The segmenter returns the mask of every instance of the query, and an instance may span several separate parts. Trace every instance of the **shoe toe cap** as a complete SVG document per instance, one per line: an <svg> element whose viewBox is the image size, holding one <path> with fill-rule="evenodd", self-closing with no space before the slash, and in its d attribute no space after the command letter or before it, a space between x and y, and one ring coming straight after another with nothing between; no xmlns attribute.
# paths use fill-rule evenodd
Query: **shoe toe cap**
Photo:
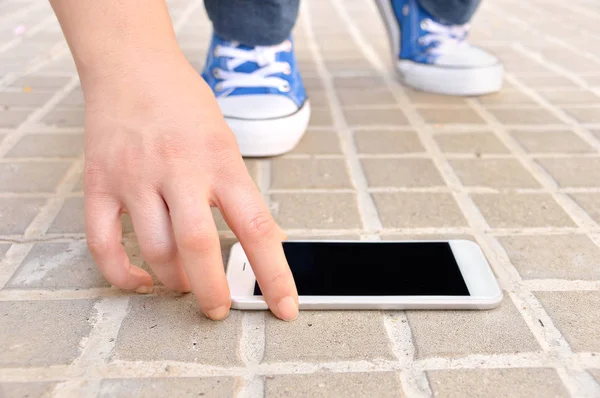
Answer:
<svg viewBox="0 0 600 398"><path fill-rule="evenodd" d="M255 120L268 119L284 117L291 115L298 111L299 107L292 99L283 95L271 94L256 94L252 95L240 95L218 98L218 102L225 117Z"/></svg>
<svg viewBox="0 0 600 398"><path fill-rule="evenodd" d="M455 51L444 54L437 58L435 63L441 66L471 68L486 67L494 65L499 63L499 60L493 55L479 48L471 46L464 46Z"/></svg>

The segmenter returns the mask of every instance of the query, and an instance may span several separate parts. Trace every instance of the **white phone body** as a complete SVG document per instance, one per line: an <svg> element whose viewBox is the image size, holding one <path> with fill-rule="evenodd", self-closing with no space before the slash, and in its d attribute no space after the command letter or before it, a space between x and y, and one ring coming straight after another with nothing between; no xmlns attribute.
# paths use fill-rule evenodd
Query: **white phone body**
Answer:
<svg viewBox="0 0 600 398"><path fill-rule="evenodd" d="M503 298L503 294L483 253L476 243L466 240L450 240L445 242L450 244L451 249L470 294L469 296L303 296L299 296L299 309L314 310L369 310L438 309L489 309L498 306ZM253 295L256 280L249 262L240 244L236 243L232 248L228 262L226 273L231 292L232 308L246 310L266 310L268 307L262 296ZM439 242L441 241L413 241L407 242L397 241L396 243ZM292 241L308 243L323 243L329 241ZM364 241L346 241L350 243L367 243ZM383 241L381 243L395 243L389 241ZM337 243L345 241L330 241Z"/></svg>

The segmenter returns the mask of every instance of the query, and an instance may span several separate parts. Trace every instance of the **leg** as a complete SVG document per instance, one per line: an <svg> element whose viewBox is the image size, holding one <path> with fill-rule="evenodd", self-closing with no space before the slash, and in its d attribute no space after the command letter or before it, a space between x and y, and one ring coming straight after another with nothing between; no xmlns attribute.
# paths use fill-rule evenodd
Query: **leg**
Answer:
<svg viewBox="0 0 600 398"><path fill-rule="evenodd" d="M419 5L428 12L439 22L450 25L462 25L468 23L477 9L481 1L482 0L419 0Z"/></svg>
<svg viewBox="0 0 600 398"><path fill-rule="evenodd" d="M296 21L299 7L299 0L205 0L205 7L212 22L215 33L225 40L236 41L249 46L271 46L283 42L289 35Z"/></svg>

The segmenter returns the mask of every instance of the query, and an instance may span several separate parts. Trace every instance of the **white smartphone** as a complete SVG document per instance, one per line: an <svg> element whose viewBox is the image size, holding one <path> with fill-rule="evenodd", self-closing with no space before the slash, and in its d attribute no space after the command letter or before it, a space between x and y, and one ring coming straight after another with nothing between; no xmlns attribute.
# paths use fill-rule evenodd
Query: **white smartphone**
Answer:
<svg viewBox="0 0 600 398"><path fill-rule="evenodd" d="M444 241L284 241L283 247L298 290L300 309L488 309L498 306L502 299L503 294L483 253L476 243L465 240ZM232 247L226 272L231 291L233 309L263 310L268 308L247 258L241 246L238 242Z"/></svg>

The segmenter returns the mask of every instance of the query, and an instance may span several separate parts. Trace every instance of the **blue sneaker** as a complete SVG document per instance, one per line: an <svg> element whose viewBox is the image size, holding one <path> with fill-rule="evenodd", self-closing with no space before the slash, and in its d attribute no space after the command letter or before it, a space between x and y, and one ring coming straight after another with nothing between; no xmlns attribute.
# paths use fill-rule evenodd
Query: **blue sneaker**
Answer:
<svg viewBox="0 0 600 398"><path fill-rule="evenodd" d="M202 75L213 91L228 124L235 134L243 156L273 156L287 152L294 148L306 131L310 116L310 105L297 67L291 38L275 46L251 47L224 40L217 36L213 35L204 70Z"/></svg>
<svg viewBox="0 0 600 398"><path fill-rule="evenodd" d="M397 59L397 68L405 84L416 89L433 93L453 95L479 95L495 92L501 89L503 78L503 66L497 58L479 48L469 45L466 40L469 32L469 25L448 25L436 20L414 0L376 0L386 26L393 51L393 59Z"/></svg>

